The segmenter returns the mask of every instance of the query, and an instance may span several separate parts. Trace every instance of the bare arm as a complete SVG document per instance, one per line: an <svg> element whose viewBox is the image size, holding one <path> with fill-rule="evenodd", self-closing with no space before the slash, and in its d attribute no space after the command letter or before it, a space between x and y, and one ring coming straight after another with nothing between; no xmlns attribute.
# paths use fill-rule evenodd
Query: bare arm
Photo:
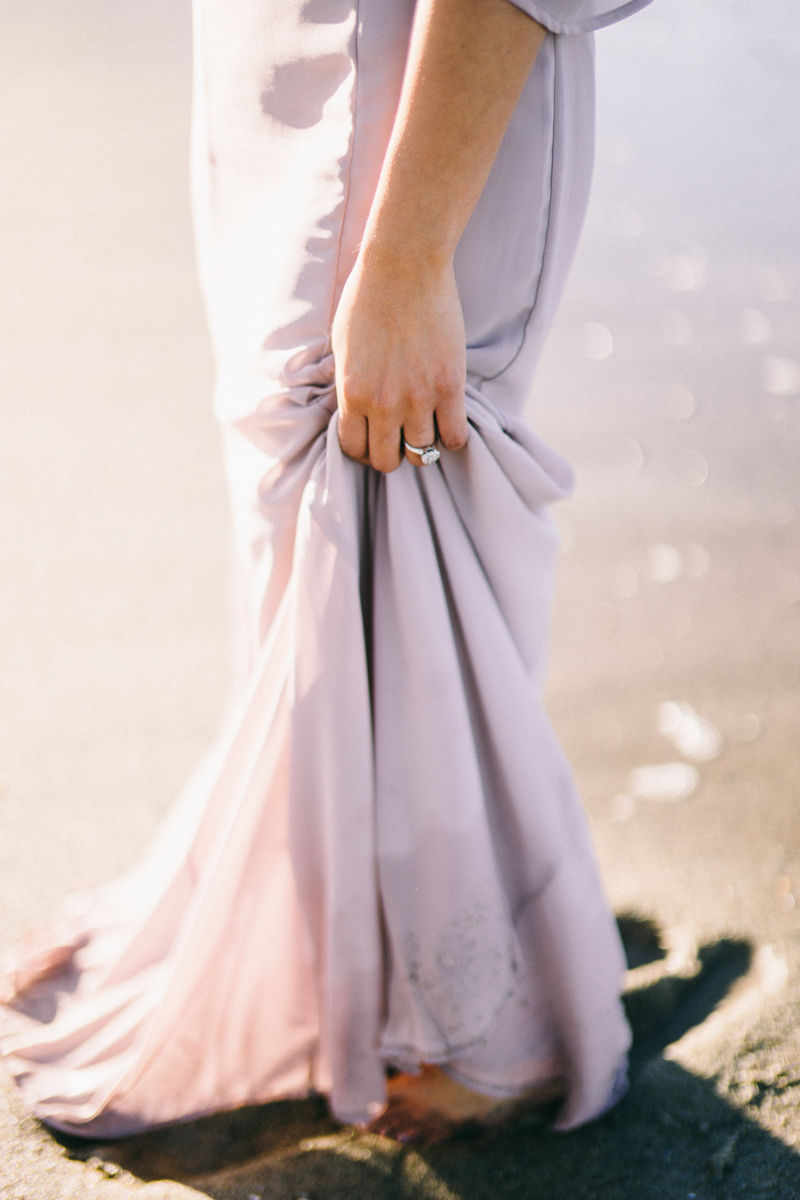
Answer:
<svg viewBox="0 0 800 1200"><path fill-rule="evenodd" d="M434 441L434 413L442 444L453 450L466 443L467 427L464 408L465 346L463 319L453 272L453 253L483 188L503 136L546 31L508 0L418 0L405 77L398 112L358 259L344 289L333 326L340 441L346 454L386 472L400 465L401 434L410 445L423 446Z"/></svg>

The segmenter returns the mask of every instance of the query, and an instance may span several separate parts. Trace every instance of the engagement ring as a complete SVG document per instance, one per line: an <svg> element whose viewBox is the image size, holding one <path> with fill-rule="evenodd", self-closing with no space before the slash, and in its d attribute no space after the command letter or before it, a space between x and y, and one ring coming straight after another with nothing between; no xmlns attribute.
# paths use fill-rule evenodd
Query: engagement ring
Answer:
<svg viewBox="0 0 800 1200"><path fill-rule="evenodd" d="M434 463L440 459L440 451L433 445L421 448L417 448L405 442L405 449L419 456L423 465L428 465Z"/></svg>

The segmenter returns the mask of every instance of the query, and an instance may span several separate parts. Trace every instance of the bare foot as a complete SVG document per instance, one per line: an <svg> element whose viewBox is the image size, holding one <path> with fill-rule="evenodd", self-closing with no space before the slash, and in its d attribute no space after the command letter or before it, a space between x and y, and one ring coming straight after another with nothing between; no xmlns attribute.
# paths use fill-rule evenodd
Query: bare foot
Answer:
<svg viewBox="0 0 800 1200"><path fill-rule="evenodd" d="M447 1139L459 1129L471 1125L497 1125L524 1109L538 1106L562 1097L566 1090L563 1080L557 1079L509 1100L498 1099L472 1090L450 1078L437 1066L423 1063L420 1074L416 1075L401 1072L387 1081L388 1101L385 1109L368 1127L371 1132L402 1142L428 1146Z"/></svg>

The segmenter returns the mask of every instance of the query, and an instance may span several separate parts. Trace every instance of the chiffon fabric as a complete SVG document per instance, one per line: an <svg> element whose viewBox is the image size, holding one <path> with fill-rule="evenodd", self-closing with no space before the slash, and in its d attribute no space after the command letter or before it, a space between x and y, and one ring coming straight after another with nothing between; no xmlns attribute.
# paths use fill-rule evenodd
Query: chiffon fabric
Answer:
<svg viewBox="0 0 800 1200"><path fill-rule="evenodd" d="M140 866L111 886L71 901L60 926L23 950L11 964L0 1046L24 1101L36 1115L60 1129L90 1137L116 1136L226 1108L322 1091L342 1121L367 1122L385 1101L385 1067L437 1063L474 1089L505 1098L562 1075L569 1089L557 1126L570 1129L602 1112L623 1090L629 1033L618 998L624 963L616 928L603 896L581 802L541 703L557 539L547 506L570 492L572 471L519 418L576 244L589 190L593 137L593 30L643 5L567 0L519 4L549 30L482 195L456 252L456 273L467 329L469 443L433 465L379 475L339 451L330 328L342 286L354 261L396 110L413 12L410 0L197 0L194 190L199 261L218 364L216 407L222 423L235 522L242 683L226 726Z"/></svg>

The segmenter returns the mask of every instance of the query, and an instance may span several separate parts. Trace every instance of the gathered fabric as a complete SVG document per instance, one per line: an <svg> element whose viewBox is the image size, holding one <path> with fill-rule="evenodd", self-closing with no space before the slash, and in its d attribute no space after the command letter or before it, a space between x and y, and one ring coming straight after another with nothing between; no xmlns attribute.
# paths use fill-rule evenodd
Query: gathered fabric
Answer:
<svg viewBox="0 0 800 1200"><path fill-rule="evenodd" d="M278 463L262 479L265 518L292 542L247 686L224 734L142 867L88 902L59 942L62 977L46 973L55 961L20 962L16 981L30 1016L2 1044L26 1102L51 1124L110 1136L208 1111L315 1090L328 1092L341 1119L365 1121L384 1100L384 1064L444 1063L480 1085L480 1058L491 1060L489 1087L507 1095L583 1062L587 1047L606 1045L601 1074L574 1077L567 1122L587 1116L607 1099L628 1042L616 999L621 965L613 924L601 897L580 802L540 701L557 536L545 506L571 488L569 466L519 422L505 418L470 391L468 446L421 470L406 464L386 478L343 457L328 393L261 420L261 449ZM44 1027L35 1019L37 1006L56 1001L59 1015ZM506 1054L506 1065L490 1049L501 1013ZM595 1022L614 1025L615 1038L591 1036ZM593 986L573 986L586 973Z"/></svg>

